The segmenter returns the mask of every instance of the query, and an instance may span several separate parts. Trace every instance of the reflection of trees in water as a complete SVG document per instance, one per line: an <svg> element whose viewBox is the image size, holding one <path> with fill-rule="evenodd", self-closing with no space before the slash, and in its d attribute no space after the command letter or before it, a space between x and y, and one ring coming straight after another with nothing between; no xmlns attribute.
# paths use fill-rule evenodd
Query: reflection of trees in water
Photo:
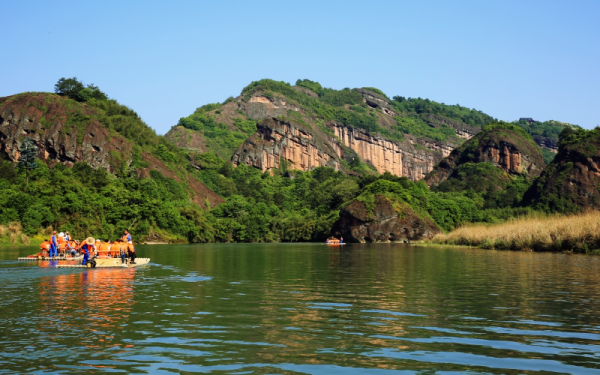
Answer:
<svg viewBox="0 0 600 375"><path fill-rule="evenodd" d="M115 341L115 335L122 331L134 304L133 295L133 279L135 275L135 269L118 270L110 269L103 270L97 269L87 271L42 278L40 284L40 300L41 304L38 312L41 319L39 330L45 332L48 338L57 344L72 348L80 345L89 349L105 349L111 347L121 347L122 343Z"/></svg>

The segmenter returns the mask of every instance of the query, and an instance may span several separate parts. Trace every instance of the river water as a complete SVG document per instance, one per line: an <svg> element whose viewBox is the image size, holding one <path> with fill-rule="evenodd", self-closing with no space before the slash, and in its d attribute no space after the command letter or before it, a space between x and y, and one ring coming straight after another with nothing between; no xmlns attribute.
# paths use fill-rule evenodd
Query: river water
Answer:
<svg viewBox="0 0 600 375"><path fill-rule="evenodd" d="M22 262L13 259L35 252L34 248L0 248L0 373L141 373L164 374L182 373L247 374L524 374L600 374L600 257L546 253L507 252L460 248L436 248L381 244L357 245L333 248L317 244L206 244L200 245L138 246L138 257L151 257L151 264L134 269L58 269L48 262Z"/></svg>

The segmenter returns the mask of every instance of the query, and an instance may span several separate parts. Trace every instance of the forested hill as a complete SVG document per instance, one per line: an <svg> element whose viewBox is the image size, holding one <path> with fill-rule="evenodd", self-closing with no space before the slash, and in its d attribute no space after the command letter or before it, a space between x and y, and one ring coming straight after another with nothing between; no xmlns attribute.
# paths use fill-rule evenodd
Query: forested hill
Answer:
<svg viewBox="0 0 600 375"><path fill-rule="evenodd" d="M261 120L276 118L282 126L291 125L316 141L310 146L326 156L315 165L333 165L343 170L353 169L357 172L364 173L372 170L381 173L385 172L385 152L400 153L407 159L406 166L402 171L389 171L415 180L421 178L444 156L466 139L472 136L493 119L479 111L459 106L444 105L429 100L398 97L391 99L376 88L334 90L322 87L319 83L308 80L298 80L294 86L286 83L266 79L249 84L236 99L232 97L221 103L208 104L198 108L192 115L181 119L165 137L179 146L189 150L214 153L225 160L231 159L237 164L242 162L265 170L277 167L281 156L291 162L294 169L310 170L315 164L308 166L305 161L284 155L286 147L277 147L278 151L270 152L266 159L259 155L262 150L250 150L250 155L234 154L245 141L255 145L260 140L250 138L253 134L278 132L270 126L261 126ZM295 149L289 144L291 154L309 154L308 150ZM382 145L380 139L396 142L399 146ZM376 159L373 154L383 155Z"/></svg>
<svg viewBox="0 0 600 375"><path fill-rule="evenodd" d="M296 85L265 79L249 84L236 99L231 97L224 102L204 105L189 116L181 119L165 136L180 147L201 152L212 152L226 161L232 157L265 170L275 166L282 155L272 154L275 163L272 167L267 160L255 160L259 151L236 155L237 149L256 132L262 120L273 117L287 123L294 123L300 128L332 147L354 152L336 152L318 145L312 145L333 159L344 169L355 169L358 173L370 169L382 172L381 161L376 160L364 150L368 145L383 153L387 150L375 144L374 138L395 141L410 164L400 174L417 180L432 169L433 165L419 162L421 158L430 158L434 165L459 145L480 131L482 127L494 121L493 117L477 110L458 105L448 105L427 99L395 96L391 99L379 89L371 87L339 90L324 88L318 83L306 79L297 81ZM538 144L542 147L546 162L550 161L557 150L558 135L562 129L572 125L555 121L541 122L518 121L513 123L523 128L532 135ZM353 148L354 138L345 143L344 136L350 132L344 129L357 129L365 133L361 136L367 146L362 147L358 142ZM354 160L357 155L365 165L359 167L357 162L349 168L346 164ZM338 146L327 134L337 137ZM296 168L306 168L296 164Z"/></svg>
<svg viewBox="0 0 600 375"><path fill-rule="evenodd" d="M134 111L108 98L96 88L86 87L73 92L57 89L57 93L24 93L0 99L0 225L16 228L10 237L11 241L18 241L17 233L28 235L46 233L51 227L70 231L80 238L90 235L102 238L114 238L126 228L131 228L138 241L148 239L189 241L200 235L204 208L216 206L225 201L202 183L195 169L190 166L188 155L146 126ZM26 139L31 140L35 149L33 155L35 168L29 171L17 162L24 156ZM0 230L0 242L9 238L1 235L9 232Z"/></svg>
<svg viewBox="0 0 600 375"><path fill-rule="evenodd" d="M93 85L85 86L75 79L60 79L53 93L24 93L0 99L0 242L27 243L32 235L39 240L54 229L70 231L77 238L90 236L113 240L124 229L130 229L136 241L197 242L320 241L328 237L342 210L352 201L369 209L375 200L390 199L394 210L407 209L433 226L448 231L465 222L494 221L527 212L518 198L494 209L480 195L463 190L431 191L421 179L440 161L468 138L482 140L484 135L474 138L492 118L480 112L460 106L449 106L424 99L390 98L375 88L332 90L303 79L294 85L267 80L251 83L237 98L201 107L193 114L180 120L167 137L158 136L133 110L108 97ZM519 126L544 136L553 136L543 126L528 122Z"/></svg>

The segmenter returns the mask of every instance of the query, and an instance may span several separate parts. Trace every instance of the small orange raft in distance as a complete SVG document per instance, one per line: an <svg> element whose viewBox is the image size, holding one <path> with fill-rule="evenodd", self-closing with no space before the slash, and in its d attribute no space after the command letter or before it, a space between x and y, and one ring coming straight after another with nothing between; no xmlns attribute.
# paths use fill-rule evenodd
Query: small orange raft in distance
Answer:
<svg viewBox="0 0 600 375"><path fill-rule="evenodd" d="M331 246L340 246L345 245L347 244L342 241L334 238L330 238L332 239L327 239L326 244L326 245Z"/></svg>

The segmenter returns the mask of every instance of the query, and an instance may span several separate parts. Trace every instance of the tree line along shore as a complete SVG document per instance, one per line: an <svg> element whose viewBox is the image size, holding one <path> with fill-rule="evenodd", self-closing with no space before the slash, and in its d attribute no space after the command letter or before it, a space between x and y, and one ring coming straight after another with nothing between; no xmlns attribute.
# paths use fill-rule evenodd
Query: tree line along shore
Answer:
<svg viewBox="0 0 600 375"><path fill-rule="evenodd" d="M249 84L238 98L200 107L191 118L183 118L175 128L185 128L190 139L200 140L197 148L179 146L166 137L158 136L134 111L110 99L94 85L85 86L73 78L58 82L55 93L24 93L0 99L0 141L0 245L37 244L53 230L68 231L80 237L116 238L120 228L129 228L139 243L268 242L323 242L333 234L349 242L399 242L428 240L432 243L464 245L498 249L593 252L598 246L592 225L567 226L575 219L594 215L583 208L599 209L600 132L558 122L499 122L481 112L456 105L450 106L419 98L388 97L374 88L331 90L307 80L297 82L297 86L265 80ZM231 155L253 143L269 147L282 137L269 136L274 119L283 127L299 127L310 144L327 149L324 139L341 146L337 167L322 166L306 168L280 155L275 166L263 171L254 164L233 162ZM428 173L419 175L415 155L401 177L380 170L339 141L326 125L334 123L367 131L402 146L419 141L402 152L422 153L442 160ZM447 158L422 144L455 147ZM378 233L382 223L391 220L395 223L388 234ZM525 234L510 228L517 221L532 228ZM223 133L232 136L230 144L217 144ZM253 116L264 112L274 116L262 121ZM533 136L543 139L548 148L542 150ZM471 132L468 141L459 137L457 131Z"/></svg>

